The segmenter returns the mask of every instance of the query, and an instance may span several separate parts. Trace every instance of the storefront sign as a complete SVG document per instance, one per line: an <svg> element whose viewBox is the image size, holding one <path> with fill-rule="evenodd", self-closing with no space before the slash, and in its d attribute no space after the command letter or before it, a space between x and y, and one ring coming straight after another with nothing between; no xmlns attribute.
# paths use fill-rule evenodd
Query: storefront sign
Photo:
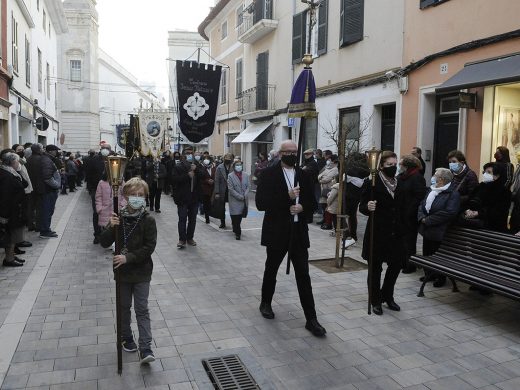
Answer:
<svg viewBox="0 0 520 390"><path fill-rule="evenodd" d="M33 105L24 99L20 99L20 111L19 115L29 120L33 120L34 118L34 114Z"/></svg>

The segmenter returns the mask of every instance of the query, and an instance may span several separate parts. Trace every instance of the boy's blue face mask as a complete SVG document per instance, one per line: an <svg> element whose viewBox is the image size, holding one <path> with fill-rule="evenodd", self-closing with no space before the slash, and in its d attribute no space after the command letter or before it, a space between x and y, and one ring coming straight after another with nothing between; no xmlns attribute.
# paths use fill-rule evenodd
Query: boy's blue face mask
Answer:
<svg viewBox="0 0 520 390"><path fill-rule="evenodd" d="M146 205L146 201L144 197L134 196L129 196L128 201L128 203L132 209L137 210L138 210L145 207Z"/></svg>

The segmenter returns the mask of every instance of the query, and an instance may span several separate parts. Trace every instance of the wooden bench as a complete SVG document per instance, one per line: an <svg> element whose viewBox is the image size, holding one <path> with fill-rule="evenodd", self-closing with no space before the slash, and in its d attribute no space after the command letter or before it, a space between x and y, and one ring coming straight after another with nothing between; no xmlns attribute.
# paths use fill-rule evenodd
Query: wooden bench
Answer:
<svg viewBox="0 0 520 390"><path fill-rule="evenodd" d="M425 268L447 276L452 281L454 293L458 291L455 280L459 280L516 300L520 300L520 238L515 236L486 230L478 230L456 227L450 227L447 232L438 251L433 256L412 256L410 261ZM419 298L423 296L426 283L434 279L434 274L429 277L425 277L418 294Z"/></svg>

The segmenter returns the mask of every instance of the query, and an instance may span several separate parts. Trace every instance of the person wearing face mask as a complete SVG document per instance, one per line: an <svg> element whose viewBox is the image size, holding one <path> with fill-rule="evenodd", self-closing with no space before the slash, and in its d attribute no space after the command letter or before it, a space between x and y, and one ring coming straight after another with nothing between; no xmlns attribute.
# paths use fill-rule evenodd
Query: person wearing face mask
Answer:
<svg viewBox="0 0 520 390"><path fill-rule="evenodd" d="M361 213L369 217L365 232L362 253L362 258L370 262L370 229L375 217L371 280L367 280L370 288L371 285L370 297L373 313L377 315L383 315L382 303L386 302L389 309L397 312L401 309L394 299L394 288L402 266L406 258L406 250L404 238L404 231L402 221L402 197L401 184L396 179L398 156L392 151L384 151L381 156L379 170L375 178L375 187L372 188L372 182L369 177L364 181L359 209ZM384 261L388 264L382 287L381 282L382 265Z"/></svg>
<svg viewBox="0 0 520 390"><path fill-rule="evenodd" d="M503 172L500 168L497 163L486 163L483 168L483 180L477 187L470 197L467 204L467 208L463 213L461 222L466 222L465 226L469 227L482 228L504 233L508 232L507 222L511 201L511 192L505 187L504 183L506 179L501 176Z"/></svg>
<svg viewBox="0 0 520 390"><path fill-rule="evenodd" d="M214 189L215 176L216 172L216 168L212 161L211 156L207 155L202 162L202 168L201 170L203 175L202 184L202 197L203 211L205 216L205 220L206 224L210 224L211 200Z"/></svg>
<svg viewBox="0 0 520 390"><path fill-rule="evenodd" d="M234 155L230 153L224 154L224 160L223 164L219 165L216 170L215 176L214 199L216 204L214 206L215 208L219 208L221 212L219 216L221 223L219 228L224 229L226 228L225 217L225 203L228 202L228 192L227 179L232 169L231 165L234 159Z"/></svg>
<svg viewBox="0 0 520 390"><path fill-rule="evenodd" d="M436 253L449 226L456 218L461 206L461 196L457 189L457 185L454 180L454 175L451 169L441 168L437 168L434 175L431 179L431 186L418 209L419 232L423 237L423 256L430 256ZM445 275L438 274L425 269L425 277L429 280L434 280L434 287L443 287L447 279Z"/></svg>
<svg viewBox="0 0 520 390"><path fill-rule="evenodd" d="M201 182L202 184L203 174L200 168L195 164L195 160L193 154L193 150L190 146L183 150L183 160L173 168L172 177L174 185L174 200L177 206L179 220L178 225L179 241L177 245L177 249L184 249L187 244L191 246L196 246L197 244L194 239L196 220L199 202L202 197Z"/></svg>
<svg viewBox="0 0 520 390"><path fill-rule="evenodd" d="M15 256L15 249L16 243L23 241L23 230L25 222L24 202L25 196L24 188L28 185L20 173L21 168L20 161L20 157L11 149L5 149L0 154L0 224L0 228L7 233L4 245L6 258L3 261L3 266L10 267L16 267L23 266L25 260Z"/></svg>
<svg viewBox="0 0 520 390"><path fill-rule="evenodd" d="M309 271L308 256L308 249L310 245L308 230L308 221L312 216L317 207L314 195L314 188L308 175L297 166L298 145L293 141L288 140L281 143L280 150L281 161L275 166L266 168L260 178L256 194L256 205L259 211L265 211L262 228L261 245L265 246L267 255L262 285L260 311L263 318L274 319L275 315L271 306L276 284L278 270L285 256L289 252L295 275L301 304L306 320L305 328L317 337L325 337L326 329L318 322Z"/></svg>
<svg viewBox="0 0 520 390"><path fill-rule="evenodd" d="M157 229L155 219L146 210L146 199L150 193L145 180L135 177L124 184L121 191L128 205L121 209L119 215L113 213L108 224L100 236L100 244L105 248L111 247L115 240L115 231L114 226L121 226L118 230L122 249L120 254L113 257L113 268L119 270L120 284L122 335L122 348L129 353L139 351L140 360L141 364L154 362L155 358L151 347L152 343L152 332L148 304L148 300L153 267L152 254L155 250L157 239ZM133 302L139 337L137 346L134 340L131 327L131 314L132 300Z"/></svg>
<svg viewBox="0 0 520 390"><path fill-rule="evenodd" d="M499 146L496 150L494 157L496 161L497 167L499 169L502 182L509 191L513 182L514 174L514 167L512 163L511 164L509 149L503 146Z"/></svg>
<svg viewBox="0 0 520 390"><path fill-rule="evenodd" d="M250 190L249 175L245 172L243 172L243 165L240 160L233 163L231 172L228 177L229 207L229 211L232 222L233 231L235 234L236 241L241 239L241 219L247 217L248 209L248 195Z"/></svg>
<svg viewBox="0 0 520 390"><path fill-rule="evenodd" d="M453 150L448 155L449 168L453 175L453 185L460 195L461 210L465 207L469 197L478 185L478 178L475 172L468 167L465 156L461 151Z"/></svg>
<svg viewBox="0 0 520 390"><path fill-rule="evenodd" d="M269 153L267 159L268 160L267 167L270 167L276 165L279 161L279 156L278 151L277 151L273 149Z"/></svg>
<svg viewBox="0 0 520 390"><path fill-rule="evenodd" d="M61 187L61 175L54 161L56 161L60 149L54 145L47 145L45 149L46 153L43 154L40 166L42 178L45 186L42 202L42 208L40 224L40 238L54 238L58 237L57 233L51 229L51 223L59 190Z"/></svg>
<svg viewBox="0 0 520 390"><path fill-rule="evenodd" d="M337 167L338 159L337 155L330 155L326 162L326 166L318 176L318 181L321 187L321 195L319 201L319 203L324 211L324 219L317 224L321 223L321 229L328 230L332 230L332 219L331 214L326 211L327 205L327 198L333 184L334 184L333 179L338 176L339 172Z"/></svg>
<svg viewBox="0 0 520 390"><path fill-rule="evenodd" d="M93 221L94 237L93 244L99 244L99 236L101 232L101 229L99 225L98 216L96 209L95 196L98 184L105 170L104 159L112 153L110 144L104 143L101 147L100 152L91 157L85 165L85 177L87 185L87 189L91 198L93 214Z"/></svg>
<svg viewBox="0 0 520 390"><path fill-rule="evenodd" d="M397 179L401 189L401 204L403 231L406 248L406 257L402 272L405 274L416 272L416 266L412 264L408 261L411 256L416 254L416 245L419 225L417 219L417 214L418 208L426 193L426 182L421 172L422 166L421 161L413 155L404 155L399 162L399 173Z"/></svg>

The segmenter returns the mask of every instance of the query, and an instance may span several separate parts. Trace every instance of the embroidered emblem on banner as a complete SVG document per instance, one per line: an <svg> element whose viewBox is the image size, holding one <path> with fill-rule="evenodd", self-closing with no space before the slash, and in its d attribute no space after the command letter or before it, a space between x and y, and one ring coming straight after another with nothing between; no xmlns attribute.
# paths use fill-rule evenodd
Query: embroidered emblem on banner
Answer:
<svg viewBox="0 0 520 390"><path fill-rule="evenodd" d="M200 96L198 92L195 92L194 95L189 97L187 101L183 106L189 116L195 120L199 119L200 117L204 116L205 112L209 109L209 105L206 102L204 98Z"/></svg>

